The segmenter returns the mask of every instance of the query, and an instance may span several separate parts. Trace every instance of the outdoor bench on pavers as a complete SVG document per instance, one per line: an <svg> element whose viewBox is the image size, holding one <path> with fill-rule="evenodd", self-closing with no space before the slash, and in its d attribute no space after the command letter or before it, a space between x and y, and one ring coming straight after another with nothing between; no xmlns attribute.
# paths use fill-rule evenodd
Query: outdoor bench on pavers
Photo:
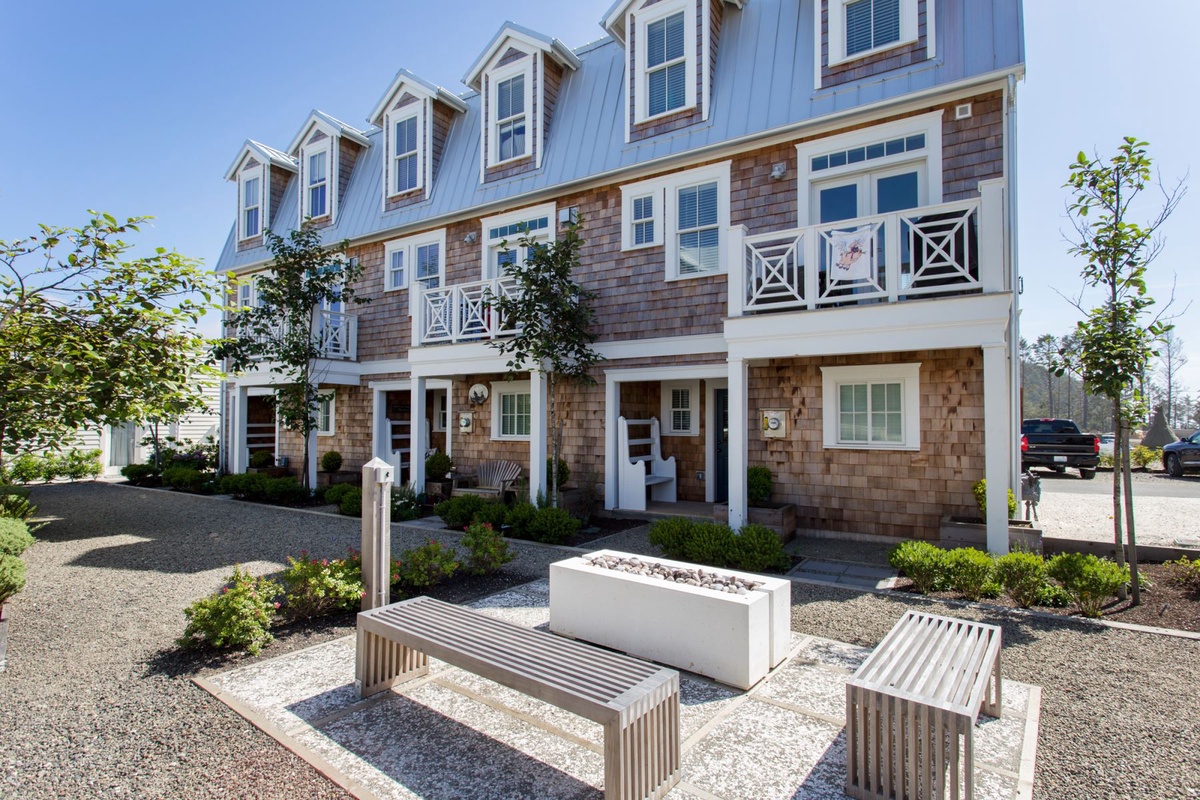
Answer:
<svg viewBox="0 0 1200 800"><path fill-rule="evenodd" d="M470 494L493 497L503 499L511 484L519 478L521 473L521 466L515 462L505 461L494 461L479 464L476 473L476 486L469 488L453 488L453 494Z"/></svg>
<svg viewBox="0 0 1200 800"><path fill-rule="evenodd" d="M545 632L518 626L462 607L422 596L359 613L357 626L356 685L360 697L367 697L427 673L430 656L584 717L604 726L605 800L638 800L663 797L680 779L679 674L675 671Z"/></svg>
<svg viewBox="0 0 1200 800"><path fill-rule="evenodd" d="M999 718L1001 707L1000 665L1001 631L998 627L909 610L846 683L846 794L856 798L946 798L948 769L951 798L974 797L973 729L980 710ZM963 795L959 781L960 736L963 740Z"/></svg>

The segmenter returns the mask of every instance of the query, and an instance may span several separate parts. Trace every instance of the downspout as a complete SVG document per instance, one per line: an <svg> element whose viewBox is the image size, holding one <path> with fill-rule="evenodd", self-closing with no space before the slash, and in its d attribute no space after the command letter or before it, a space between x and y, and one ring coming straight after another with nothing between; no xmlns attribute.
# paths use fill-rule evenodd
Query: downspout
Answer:
<svg viewBox="0 0 1200 800"><path fill-rule="evenodd" d="M1016 75L1010 72L1004 99L1005 134L1008 214L1008 244L1010 264L1010 289L1012 293L1012 302L1010 312L1010 335L1009 344L1011 383L1011 405L1010 414L1012 434L1010 444L1010 485L1019 496L1021 466L1019 445L1022 411L1020 402L1021 390L1019 303L1020 280L1018 252L1019 241L1017 219L1018 204L1017 167L1017 144Z"/></svg>

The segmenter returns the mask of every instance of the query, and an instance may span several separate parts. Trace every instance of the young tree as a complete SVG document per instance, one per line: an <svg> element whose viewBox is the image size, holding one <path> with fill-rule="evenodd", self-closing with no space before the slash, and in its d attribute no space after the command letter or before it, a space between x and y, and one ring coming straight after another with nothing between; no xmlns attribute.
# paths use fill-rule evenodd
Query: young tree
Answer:
<svg viewBox="0 0 1200 800"><path fill-rule="evenodd" d="M582 225L581 221L569 225L554 243L537 242L524 235L519 244L529 252L524 263L509 265L506 273L516 281L517 290L510 294L489 293L488 301L517 333L513 338L493 340L491 344L502 354L511 356L508 362L509 376L531 369L541 370L546 376L550 421L551 471L551 505L558 507L559 492L557 465L560 457L564 424L559 412L559 389L562 382L588 386L595 382L589 371L602 357L590 347L597 337L591 330L594 314L590 304L596 294L576 283L572 276L580 264L580 250L584 242L579 233Z"/></svg>
<svg viewBox="0 0 1200 800"><path fill-rule="evenodd" d="M0 461L22 449L57 448L79 427L181 416L203 406L203 382L214 378L209 343L194 328L206 311L217 306L220 290L215 276L195 260L161 248L146 256L130 258L131 245L121 237L138 230L151 217L133 217L119 223L112 215L88 211L92 218L82 228L40 226L38 235L0 243Z"/></svg>
<svg viewBox="0 0 1200 800"><path fill-rule="evenodd" d="M1043 334L1036 339L1031 351L1030 358L1033 363L1046 369L1047 387L1047 416L1054 417L1053 388L1054 366L1058 357L1059 341L1051 334Z"/></svg>
<svg viewBox="0 0 1200 800"><path fill-rule="evenodd" d="M1070 252L1086 260L1081 272L1085 289L1098 289L1102 294L1101 305L1085 311L1082 291L1075 305L1086 317L1077 324L1078 350L1064 354L1057 369L1064 370L1066 362L1074 362L1088 387L1111 400L1115 427L1113 502L1114 540L1119 562L1124 562L1122 522L1126 525L1134 605L1140 602L1131 472L1128 456L1129 423L1144 416L1145 406L1140 382L1150 360L1156 355L1154 345L1170 328L1157 317L1150 317L1154 301L1147 293L1145 278L1147 267L1162 250L1163 240L1156 235L1186 192L1181 181L1169 190L1159 182L1163 203L1145 224L1131 219L1132 205L1152 182L1152 171L1146 143L1127 136L1108 162L1081 152L1071 167L1067 186L1073 194L1067 208L1076 232Z"/></svg>
<svg viewBox="0 0 1200 800"><path fill-rule="evenodd" d="M1172 330L1167 331L1163 337L1158 374L1165 391L1165 401L1168 425L1174 428L1180 424L1179 394L1187 388L1180 384L1179 373L1188 362L1184 349L1184 341Z"/></svg>
<svg viewBox="0 0 1200 800"><path fill-rule="evenodd" d="M301 435L306 442L302 482L308 488L310 457L307 441L318 426L319 387L324 371L320 362L327 354L329 328L325 326L321 312L322 301L339 302L344 306L369 302L355 293L354 283L362 272L356 260L345 259L347 241L324 247L319 231L307 226L284 237L265 230L265 241L273 256L272 265L255 280L257 304L232 310L226 318L227 339L217 350L218 357L225 358L230 372L239 372L260 361L271 362L277 415L285 428Z"/></svg>

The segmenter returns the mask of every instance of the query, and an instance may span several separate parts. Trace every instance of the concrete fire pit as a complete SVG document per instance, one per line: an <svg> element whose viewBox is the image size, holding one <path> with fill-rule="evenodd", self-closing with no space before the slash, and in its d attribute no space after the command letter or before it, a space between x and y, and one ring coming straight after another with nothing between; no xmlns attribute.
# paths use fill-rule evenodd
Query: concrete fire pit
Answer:
<svg viewBox="0 0 1200 800"><path fill-rule="evenodd" d="M550 564L550 628L555 633L588 641L705 676L740 689L749 689L786 658L790 642L791 584L783 579L604 550ZM699 571L727 587L720 590L700 585ZM592 564L600 556L610 563L626 561L625 571Z"/></svg>

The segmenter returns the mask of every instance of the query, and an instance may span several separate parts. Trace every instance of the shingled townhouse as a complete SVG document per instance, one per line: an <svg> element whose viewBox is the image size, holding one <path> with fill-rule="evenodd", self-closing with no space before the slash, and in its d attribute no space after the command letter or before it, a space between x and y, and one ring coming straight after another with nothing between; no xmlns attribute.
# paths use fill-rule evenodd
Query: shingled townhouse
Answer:
<svg viewBox="0 0 1200 800"><path fill-rule="evenodd" d="M1017 485L1016 87L1025 70L1020 0L618 0L602 17L605 38L573 50L551 36L506 21L466 70L464 93L443 88L404 68L395 74L361 129L314 110L282 151L247 140L225 176L237 185L237 217L217 269L249 276L270 265L262 230L284 233L310 218L329 242L345 239L364 270L358 291L372 302L349 309L328 302L319 311L328 359L322 364L320 430L306 442L278 428L270 404L270 365L228 379L223 445L228 469L243 471L253 450L268 449L298 465L304 453L337 449L351 468L377 455L395 464L403 480L424 481L423 451L436 446L462 466L502 457L522 464L533 494L546 484L546 380L536 369L511 381L491 341L514 334L483 298L514 289L505 267L526 255L514 242L524 233L549 242L572 219L584 220L581 283L597 293L597 384L567 392L565 456L574 476L596 475L610 510L642 510L650 502L727 503L735 527L747 516L747 467L764 464L774 472L776 499L797 504L802 529L936 539L941 515L973 512L972 483L988 478L989 544L1006 541L1005 487ZM254 302L252 283L239 300Z"/></svg>

